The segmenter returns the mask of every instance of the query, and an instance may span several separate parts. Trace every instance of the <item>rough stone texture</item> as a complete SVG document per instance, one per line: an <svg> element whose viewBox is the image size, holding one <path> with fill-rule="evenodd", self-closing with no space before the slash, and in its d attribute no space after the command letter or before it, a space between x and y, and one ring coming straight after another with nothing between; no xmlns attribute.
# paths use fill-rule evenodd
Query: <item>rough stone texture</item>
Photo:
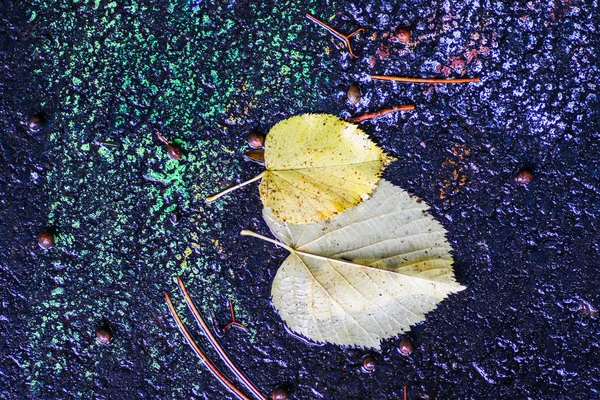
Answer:
<svg viewBox="0 0 600 400"><path fill-rule="evenodd" d="M286 384L296 399L400 398L406 385L409 399L598 398L600 383L598 238L599 193L598 2L422 2L290 2L126 1L33 1L0 1L0 230L0 398L98 398L228 398L231 394L212 378L186 345L169 316L162 294L170 291L187 323L197 332L172 279L181 274L205 315L227 322L227 298L233 299L239 319L249 326L250 334L234 329L221 339L231 356L265 393ZM212 205L204 204L203 197L259 173L260 167L243 161L246 134L254 128L265 132L277 121L302 112L327 112L346 117L402 103L415 103L418 109L361 124L386 151L400 159L387 170L386 178L426 200L447 229L455 252L457 277L468 289L443 302L425 322L408 333L416 347L408 357L397 351L400 338L386 341L371 374L360 371L365 350L308 344L288 334L269 302L270 283L286 251L237 235L242 228L267 234L256 187L249 187ZM481 83L465 85L426 85L373 82L368 74L438 77L481 76ZM303 16L309 11L346 33L364 25L368 31L352 42L359 57L353 59L339 41ZM164 145L153 135L156 130L186 151L183 162L169 159ZM46 251L37 246L37 235L47 228L55 234L55 247ZM36 132L26 129L30 115L43 111L49 122ZM535 174L528 186L516 186L512 177L525 166ZM114 333L109 346L96 342L96 328L107 324ZM347 103L347 88L357 81L363 98L355 107ZM394 38L397 26L410 26L412 41L407 47ZM176 226L169 219L174 210L182 217Z"/></svg>

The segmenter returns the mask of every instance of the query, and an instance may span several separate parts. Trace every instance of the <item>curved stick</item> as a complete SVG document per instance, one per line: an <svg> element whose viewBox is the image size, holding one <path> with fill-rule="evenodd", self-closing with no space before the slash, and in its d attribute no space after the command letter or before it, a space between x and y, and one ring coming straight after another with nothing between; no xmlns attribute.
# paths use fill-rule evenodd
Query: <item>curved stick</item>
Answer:
<svg viewBox="0 0 600 400"><path fill-rule="evenodd" d="M189 295L185 286L181 278L178 276L178 284L189 308L193 314L197 322L207 337L207 338L216 350L221 358L231 370L246 386L255 395L262 400L268 400L252 382L238 369L210 330L206 322L199 312L190 296Z"/></svg>
<svg viewBox="0 0 600 400"><path fill-rule="evenodd" d="M233 383L226 378L208 358L197 345L191 335L187 330L177 313L171 301L169 294L165 292L165 297L170 311L177 325L189 344L192 348L198 357L204 361L212 374L216 378L237 395L240 399L247 400L251 400L238 389L237 389Z"/></svg>

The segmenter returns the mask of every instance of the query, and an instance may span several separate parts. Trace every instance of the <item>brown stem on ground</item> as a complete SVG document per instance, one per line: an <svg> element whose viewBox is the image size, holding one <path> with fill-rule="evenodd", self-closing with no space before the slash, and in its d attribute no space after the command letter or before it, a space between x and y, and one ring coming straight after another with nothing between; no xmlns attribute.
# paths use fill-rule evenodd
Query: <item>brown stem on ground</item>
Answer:
<svg viewBox="0 0 600 400"><path fill-rule="evenodd" d="M218 353L221 358L230 369L246 386L250 390L259 398L262 400L268 400L259 390L234 364L218 341L212 333L203 317L202 317L188 293L186 288L181 278L178 276L178 284L189 308L192 312L198 324L201 328L210 342Z"/></svg>
<svg viewBox="0 0 600 400"><path fill-rule="evenodd" d="M165 292L165 297L170 311L177 325L189 344L197 355L200 358L204 361L212 374L223 384L233 392L241 399L246 400L250 400L247 396L240 391L235 385L222 374L195 342L178 315L171 301L169 294Z"/></svg>
<svg viewBox="0 0 600 400"><path fill-rule="evenodd" d="M481 78L458 78L454 79L436 78L420 78L404 77L381 75L371 75L372 79L380 80L393 81L415 83L422 83L447 84L462 83L479 82Z"/></svg>
<svg viewBox="0 0 600 400"><path fill-rule="evenodd" d="M315 17L307 13L306 16L307 18L316 23L327 30L336 37L345 43L346 43L350 53L353 57L358 57L354 53L352 49L351 44L349 39L360 32L365 31L365 28L360 28L356 30L348 35L344 35L327 24Z"/></svg>
<svg viewBox="0 0 600 400"><path fill-rule="evenodd" d="M230 300L228 300L231 314L231 321L225 325L222 329L223 329L223 332L227 332L228 329L233 326L237 326L242 329L248 332L248 328L236 320L233 306L233 302Z"/></svg>
<svg viewBox="0 0 600 400"><path fill-rule="evenodd" d="M379 110L374 112L370 112L354 117L348 118L348 122L353 123L359 123L364 121L378 118L390 113L401 111L410 111L415 109L415 105L399 105Z"/></svg>
<svg viewBox="0 0 600 400"><path fill-rule="evenodd" d="M163 142L166 146L170 145L170 144L159 132L155 132L155 133L161 142Z"/></svg>

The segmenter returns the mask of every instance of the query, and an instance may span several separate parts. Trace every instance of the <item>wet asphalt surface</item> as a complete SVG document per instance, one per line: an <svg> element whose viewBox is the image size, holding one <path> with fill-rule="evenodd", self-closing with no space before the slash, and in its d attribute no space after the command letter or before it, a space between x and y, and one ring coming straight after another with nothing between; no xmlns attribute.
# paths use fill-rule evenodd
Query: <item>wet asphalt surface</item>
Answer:
<svg viewBox="0 0 600 400"><path fill-rule="evenodd" d="M600 136L598 4L587 2L469 2L463 6L441 2L297 3L254 6L240 0L221 7L204 3L168 2L137 10L100 1L100 8L25 6L17 2L0 2L0 249L0 398L87 398L106 399L157 398L230 398L230 393L205 371L177 332L164 303L163 292L170 291L182 303L172 279L180 273L202 304L201 308L226 323L226 298L233 298L252 334L232 330L221 339L231 356L265 394L284 384L294 399L401 399L406 388L408 399L591 399L600 397L599 256L599 176ZM191 195L197 186L202 195L255 175L261 168L242 160L246 133L253 128L266 132L278 120L304 112L327 112L345 117L405 103L416 104L416 110L362 123L364 130L399 161L389 167L384 177L425 200L446 229L454 250L456 279L468 289L444 301L423 323L397 338L384 341L380 352L310 344L289 334L269 302L270 283L286 252L237 235L242 228L267 234L256 188L248 188L217 211ZM178 63L168 45L188 41L198 57L199 101L209 103L233 95L218 90L238 84L221 76L221 86L202 81L210 69L233 76L244 75L254 88L270 86L263 94L242 93L208 119L188 115L175 103L123 127L116 115L99 113L93 123L84 118L94 109L107 109L120 102L147 110L121 90L123 74L108 81L97 66L85 71L91 86L75 88L61 78L84 70L82 57L66 67L52 50L69 41L68 33L94 24L107 14L128 17L121 30L139 29L135 21L148 24L164 60ZM91 152L66 163L69 147L60 135L85 143L94 141L98 126L118 141L136 140L142 128L150 130L157 126L178 133L187 150L190 171L212 171L199 177L190 173L173 196L166 185L156 192L178 206L179 224L170 223L171 208L150 209L141 194L160 185L144 176L144 167L162 168L164 157L119 158L111 167ZM409 85L371 81L370 74L434 77L481 77L481 83L465 85ZM353 41L358 57L352 58L338 41L302 16L309 10L347 33L363 25L368 33ZM277 18L294 22L298 40L277 45L289 49L270 59L252 44L287 26ZM295 64L299 52L308 73L296 79L268 79L269 70ZM145 85L166 84L174 72L166 68L137 81L134 91L143 101ZM182 33L193 13L213 28L201 42ZM36 235L47 229L75 240L43 252ZM109 265L93 257L96 248L118 236L110 246L125 248ZM88 98L99 85L115 96L99 104L73 102L73 92ZM247 48L240 56L202 63L226 43L229 48ZM170 263L194 240L193 267ZM87 230L86 216L108 202L117 212L104 214ZM96 342L96 328L107 324L115 335L108 346ZM346 102L346 91L353 82L361 87L362 99L355 107ZM123 234L107 232L109 220L128 214ZM72 165L97 162L101 181ZM394 29L407 26L412 35L410 47L398 40ZM360 368L365 355L375 356L377 368L368 374ZM400 354L399 343L404 336L415 342L411 355ZM218 37L219 19L232 22L226 42ZM36 130L28 126L31 116L41 112L48 121ZM60 31L65 14L76 15L71 25ZM523 168L532 173L518 182L514 179ZM191 120L192 129L168 113ZM77 121L78 130L69 133L69 121ZM208 147L215 157L201 158ZM52 300L63 292L70 300ZM109 194L99 188L114 183Z"/></svg>

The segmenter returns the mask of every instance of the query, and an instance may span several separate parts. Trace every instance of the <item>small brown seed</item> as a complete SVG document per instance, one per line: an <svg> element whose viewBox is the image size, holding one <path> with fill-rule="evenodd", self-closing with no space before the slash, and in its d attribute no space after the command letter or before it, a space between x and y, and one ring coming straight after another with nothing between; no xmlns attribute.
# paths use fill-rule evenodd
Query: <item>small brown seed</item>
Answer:
<svg viewBox="0 0 600 400"><path fill-rule="evenodd" d="M352 84L349 88L347 93L348 101L351 105L355 105L359 102L361 98L361 94L359 86L356 84Z"/></svg>
<svg viewBox="0 0 600 400"><path fill-rule="evenodd" d="M48 249L54 246L54 237L52 233L47 231L44 231L38 235L38 242L40 247L44 249Z"/></svg>
<svg viewBox="0 0 600 400"><path fill-rule="evenodd" d="M179 146L172 144L168 144L167 147L168 154L170 158L177 160L181 160L183 155L183 151Z"/></svg>
<svg viewBox="0 0 600 400"><path fill-rule="evenodd" d="M371 356L367 356L369 357L365 357L363 361L363 369L368 372L375 370L376 366L376 362L377 364L375 357Z"/></svg>
<svg viewBox="0 0 600 400"><path fill-rule="evenodd" d="M30 130L35 131L39 130L47 121L45 117L42 113L38 113L31 116L28 121L28 126Z"/></svg>
<svg viewBox="0 0 600 400"><path fill-rule="evenodd" d="M111 342L113 334L110 328L106 326L101 326L96 329L96 333L97 341L103 344L108 344Z"/></svg>
<svg viewBox="0 0 600 400"><path fill-rule="evenodd" d="M526 185L530 183L534 177L532 172L528 169L525 168L521 170L514 176L514 182L519 185Z"/></svg>
<svg viewBox="0 0 600 400"><path fill-rule="evenodd" d="M181 219L180 214L178 210L174 210L176 211L173 211L170 217L170 220L173 225L177 225Z"/></svg>
<svg viewBox="0 0 600 400"><path fill-rule="evenodd" d="M247 136L247 141L250 147L255 148L253 149L262 148L264 145L265 137L262 133L255 130L256 131L251 131Z"/></svg>
<svg viewBox="0 0 600 400"><path fill-rule="evenodd" d="M400 342L399 349L401 353L407 355L409 354L413 351L414 347L412 340L409 338L403 338Z"/></svg>
<svg viewBox="0 0 600 400"><path fill-rule="evenodd" d="M289 392L286 388L282 387L278 387L273 391L271 396L272 400L288 400L290 396Z"/></svg>
<svg viewBox="0 0 600 400"><path fill-rule="evenodd" d="M410 43L411 38L411 34L409 29L405 27L400 27L400 26L395 29L396 40L401 43L407 44Z"/></svg>
<svg viewBox="0 0 600 400"><path fill-rule="evenodd" d="M254 149L256 150L252 150L245 153L245 156L247 160L255 162L261 165L264 165L265 163L264 153L264 149Z"/></svg>

